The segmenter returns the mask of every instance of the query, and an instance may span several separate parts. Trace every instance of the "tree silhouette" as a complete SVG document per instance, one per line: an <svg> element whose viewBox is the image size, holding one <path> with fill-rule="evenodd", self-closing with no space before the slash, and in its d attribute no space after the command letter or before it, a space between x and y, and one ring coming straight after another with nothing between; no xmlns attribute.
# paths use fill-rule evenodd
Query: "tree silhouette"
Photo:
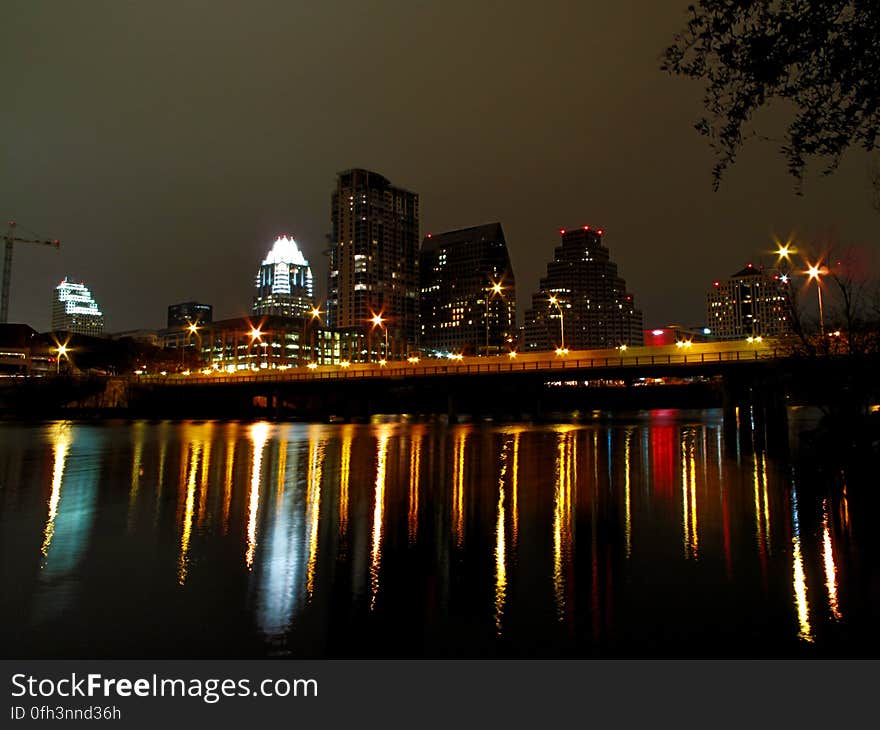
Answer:
<svg viewBox="0 0 880 730"><path fill-rule="evenodd" d="M877 146L880 127L880 4L877 0L702 0L690 6L687 26L664 52L663 71L705 81L704 105L707 113L694 127L709 139L716 156L712 177L715 190L747 138L762 136L753 126L754 113L780 100L794 114L779 147L801 193L803 176L810 158L824 160L823 174L833 173L846 149L857 146L871 153ZM880 186L880 175L873 174L874 186Z"/></svg>

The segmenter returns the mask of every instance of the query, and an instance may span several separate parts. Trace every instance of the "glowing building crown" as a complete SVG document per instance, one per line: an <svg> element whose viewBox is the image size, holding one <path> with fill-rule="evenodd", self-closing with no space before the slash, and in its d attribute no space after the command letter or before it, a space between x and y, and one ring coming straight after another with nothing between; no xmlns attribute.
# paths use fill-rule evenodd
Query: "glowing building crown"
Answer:
<svg viewBox="0 0 880 730"><path fill-rule="evenodd" d="M308 263L299 248L295 241L292 237L281 236L276 239L272 248L263 262L264 265L272 265L283 263L290 265L302 266L307 267Z"/></svg>

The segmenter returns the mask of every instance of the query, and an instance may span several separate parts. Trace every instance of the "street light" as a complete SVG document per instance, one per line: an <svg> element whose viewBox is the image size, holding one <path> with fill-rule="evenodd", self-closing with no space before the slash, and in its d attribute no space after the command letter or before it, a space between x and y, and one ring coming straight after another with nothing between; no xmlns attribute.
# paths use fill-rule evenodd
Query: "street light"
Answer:
<svg viewBox="0 0 880 730"><path fill-rule="evenodd" d="M564 313L561 305L562 303L555 294L549 297L549 304L555 306L559 312L560 316L560 331L561 341L560 346L557 350L557 355L563 354L567 354L567 349L565 348L564 333Z"/></svg>
<svg viewBox="0 0 880 730"><path fill-rule="evenodd" d="M384 324L386 320L381 315L381 313L374 313L370 320L372 323L371 331L377 326L381 327L384 332L384 338L385 342L384 347L384 356L380 359L387 361L388 349L388 332L387 328Z"/></svg>
<svg viewBox="0 0 880 730"><path fill-rule="evenodd" d="M485 355L488 356L489 352L489 326L490 316L489 307L491 299L498 295L502 295L504 287L500 282L490 280L490 286L486 291L485 304L486 302L485 327L486 340L485 351Z"/></svg>
<svg viewBox="0 0 880 730"><path fill-rule="evenodd" d="M309 339L310 349L310 359L315 362L315 338L314 329L316 320L320 323L320 318L323 313L318 306L313 306L309 313L310 318L307 322L310 335Z"/></svg>
<svg viewBox="0 0 880 730"><path fill-rule="evenodd" d="M815 265L807 262L807 267L806 273L808 277L808 282L815 279L817 286L818 303L820 318L820 333L824 336L824 314L822 294L821 276L827 273L827 268L820 265L821 261L817 261Z"/></svg>
<svg viewBox="0 0 880 730"><path fill-rule="evenodd" d="M56 374L60 374L60 361L62 357L67 357L68 347L64 344L58 344L56 349L57 353L56 364Z"/></svg>
<svg viewBox="0 0 880 730"><path fill-rule="evenodd" d="M189 345L191 337L194 333L197 336L199 349L201 351L201 337L199 333L199 327L197 322L188 321L186 331L187 329L185 345L181 349L181 364L184 365L184 354L186 349Z"/></svg>
<svg viewBox="0 0 880 730"><path fill-rule="evenodd" d="M250 337L250 341L247 352L248 354L248 369L255 369L250 361L250 356L252 347L255 341L260 340L262 334L261 330L257 327L252 327L248 334Z"/></svg>

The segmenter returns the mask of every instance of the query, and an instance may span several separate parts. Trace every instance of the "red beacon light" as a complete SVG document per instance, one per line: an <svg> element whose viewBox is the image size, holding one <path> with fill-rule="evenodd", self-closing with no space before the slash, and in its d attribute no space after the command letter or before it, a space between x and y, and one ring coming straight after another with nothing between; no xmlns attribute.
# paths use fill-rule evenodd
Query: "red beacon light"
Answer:
<svg viewBox="0 0 880 730"><path fill-rule="evenodd" d="M604 232L603 229L598 229L597 231L598 235L602 236Z"/></svg>
<svg viewBox="0 0 880 730"><path fill-rule="evenodd" d="M566 230L564 229L560 229L559 231L561 235L564 235L566 232Z"/></svg>
<svg viewBox="0 0 880 730"><path fill-rule="evenodd" d="M720 282L718 281L714 281L713 284L715 287L719 287L720 286Z"/></svg>
<svg viewBox="0 0 880 730"><path fill-rule="evenodd" d="M427 236L428 239L432 238L432 234L430 233L428 233Z"/></svg>
<svg viewBox="0 0 880 730"><path fill-rule="evenodd" d="M588 225L584 225L583 228L584 231L588 231L590 230L590 226Z"/></svg>

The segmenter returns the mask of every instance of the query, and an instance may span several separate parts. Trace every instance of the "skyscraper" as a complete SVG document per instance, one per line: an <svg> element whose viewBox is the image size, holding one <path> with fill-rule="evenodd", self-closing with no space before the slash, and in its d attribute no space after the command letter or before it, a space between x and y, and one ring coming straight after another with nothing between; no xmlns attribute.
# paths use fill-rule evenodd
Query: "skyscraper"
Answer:
<svg viewBox="0 0 880 730"><path fill-rule="evenodd" d="M313 276L309 265L293 238L283 236L277 238L267 256L259 267L255 280L256 292L253 302L252 313L258 315L289 317L304 317L313 309Z"/></svg>
<svg viewBox="0 0 880 730"><path fill-rule="evenodd" d="M203 325L212 322L212 318L213 310L211 305L201 303L194 301L189 301L168 306L167 321L167 326L169 329L174 328L184 328L192 324L199 324Z"/></svg>
<svg viewBox="0 0 880 730"><path fill-rule="evenodd" d="M87 335L101 335L104 327L103 314L99 308L90 291L84 284L71 282L66 276L55 289L53 295L52 318L52 331L64 331Z"/></svg>
<svg viewBox="0 0 880 730"><path fill-rule="evenodd" d="M774 271L769 271L750 264L723 281L715 281L707 294L707 324L716 338L731 339L753 336L776 336L790 333L791 321L787 280Z"/></svg>
<svg viewBox="0 0 880 730"><path fill-rule="evenodd" d="M509 350L516 337L516 307L515 280L501 223L483 225L429 236L423 239L419 262L420 282L420 348L438 353L490 354Z"/></svg>
<svg viewBox="0 0 880 730"><path fill-rule="evenodd" d="M642 313L635 308L632 294L626 292L626 282L618 275L617 266L610 258L610 252L602 243L603 231L584 226L576 230L560 230L561 245L555 249L554 258L547 266L547 275L540 280L539 290L532 298L532 305L525 315L523 346L527 350L612 348L622 345L639 345L643 344Z"/></svg>
<svg viewBox="0 0 880 730"><path fill-rule="evenodd" d="M381 347L378 343L387 336L389 343L389 356L402 356L416 343L418 322L418 285L417 262L419 235L419 200L417 194L394 186L380 174L362 169L351 169L338 174L337 187L332 195L328 285L327 320L329 326L342 332L352 359L365 360L376 356ZM376 332L370 320L380 314L382 332Z"/></svg>

